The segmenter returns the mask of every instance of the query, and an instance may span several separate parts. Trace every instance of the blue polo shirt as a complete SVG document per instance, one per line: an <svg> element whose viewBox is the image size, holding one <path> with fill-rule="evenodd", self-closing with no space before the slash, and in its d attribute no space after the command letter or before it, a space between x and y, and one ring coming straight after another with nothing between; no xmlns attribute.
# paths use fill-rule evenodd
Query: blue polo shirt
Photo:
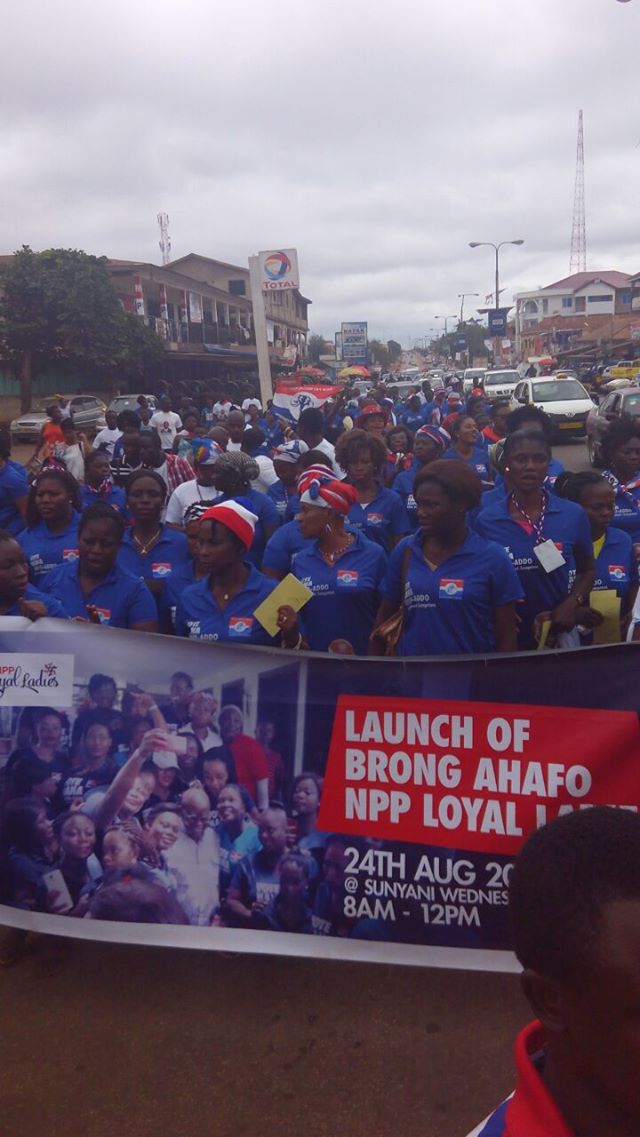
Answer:
<svg viewBox="0 0 640 1137"><path fill-rule="evenodd" d="M0 470L0 527L13 535L20 533L25 527L24 521L15 504L16 499L28 497L29 489L27 474L23 465L8 458L5 464Z"/></svg>
<svg viewBox="0 0 640 1137"><path fill-rule="evenodd" d="M272 500L277 510L281 523L285 523L294 519L299 509L299 503L300 499L298 494L289 492L282 481L279 479L268 487L266 495Z"/></svg>
<svg viewBox="0 0 640 1137"><path fill-rule="evenodd" d="M424 408L418 411L406 410L400 416L400 423L415 432L423 426L427 420L424 413Z"/></svg>
<svg viewBox="0 0 640 1137"><path fill-rule="evenodd" d="M231 643L273 646L277 643L253 616L255 610L277 586L276 582L265 577L252 564L245 562L249 574L244 590L231 599L224 609L219 608L210 591L209 576L185 588L178 602L175 620L176 635L188 638Z"/></svg>
<svg viewBox="0 0 640 1137"><path fill-rule="evenodd" d="M629 534L633 543L640 543L640 483L626 491L622 487L610 471L603 471L604 475L613 480L615 495L613 523L617 529L623 530Z"/></svg>
<svg viewBox="0 0 640 1137"><path fill-rule="evenodd" d="M165 627L168 623L175 631L175 619L178 601L185 589L196 582L194 574L194 562L190 558L188 561L178 565L170 575L164 579L160 597L158 601L158 609Z"/></svg>
<svg viewBox="0 0 640 1137"><path fill-rule="evenodd" d="M488 451L484 446L477 445L474 449L470 458L466 459L462 458L458 452L453 447L449 447L442 456L443 459L456 459L467 465L475 472L476 472L483 482L493 482L494 476L489 464Z"/></svg>
<svg viewBox="0 0 640 1137"><path fill-rule="evenodd" d="M28 583L24 596L24 599L28 601L39 601L45 605L48 616L64 619L69 619L68 614L58 599L54 596L46 594ZM2 615L13 616L22 616L18 600Z"/></svg>
<svg viewBox="0 0 640 1137"><path fill-rule="evenodd" d="M86 484L80 485L80 495L83 510L92 505L99 503L103 503L111 505L124 515L126 512L126 497L124 489L118 486L112 485L106 495L104 494L99 495Z"/></svg>
<svg viewBox="0 0 640 1137"><path fill-rule="evenodd" d="M312 540L303 538L297 519L284 524L274 532L267 542L262 559L262 569L275 573L281 579L291 571L292 556L303 548L312 544Z"/></svg>
<svg viewBox="0 0 640 1137"><path fill-rule="evenodd" d="M391 488L401 499L410 524L411 529L417 529L417 505L413 492L413 485L416 475L422 466L414 459L410 468L398 474L395 479Z"/></svg>
<svg viewBox="0 0 640 1137"><path fill-rule="evenodd" d="M379 487L376 496L365 507L358 502L351 506L347 515L350 528L359 530L370 540L380 545L389 554L394 546L394 538L405 536L410 532L411 527L407 513L398 494L387 488Z"/></svg>
<svg viewBox="0 0 640 1137"><path fill-rule="evenodd" d="M182 532L163 526L161 537L153 546L148 553L143 555L134 543L131 528L125 531L118 557L118 563L121 568L143 580L165 580L179 567L189 560L189 555L186 537Z"/></svg>
<svg viewBox="0 0 640 1137"><path fill-rule="evenodd" d="M28 566L30 579L40 587L48 573L61 564L78 560L78 526L80 515L74 511L70 524L61 534L52 534L45 522L41 521L32 528L23 530L17 537L18 542L23 549Z"/></svg>
<svg viewBox="0 0 640 1137"><path fill-rule="evenodd" d="M492 541L483 540L470 530L462 545L445 561L433 569L427 564L423 552L423 535L419 530L415 535L400 543L393 552L382 588L382 595L399 606L402 600L403 565L407 546L411 550L407 566L404 590L404 619L403 632L398 648L398 655L474 654L495 651L494 609L519 600L524 596L516 574L504 549Z"/></svg>
<svg viewBox="0 0 640 1137"><path fill-rule="evenodd" d="M356 532L354 544L332 566L328 565L321 553L316 540L292 556L291 572L313 592L313 597L300 612L300 622L303 633L311 649L317 651L331 651L341 654L367 654L368 642L377 610L379 589L385 572L386 556L380 545L368 540L362 533Z"/></svg>
<svg viewBox="0 0 640 1137"><path fill-rule="evenodd" d="M518 611L521 621L518 633L518 644L521 649L534 649L536 644L533 634L533 620L540 613L553 610L570 592L576 574L575 549L590 558L594 553L588 518L581 506L549 492L543 532L544 539L550 539L557 545L565 560L565 564L549 573L541 566L533 552L536 541L535 533L528 534L521 524L509 515L508 496L481 512L475 523L476 532L484 538L498 542L507 552L515 568L524 592L524 600Z"/></svg>
<svg viewBox="0 0 640 1137"><path fill-rule="evenodd" d="M79 561L61 565L51 572L42 586L43 591L56 597L71 618L89 619L87 605L96 606L101 625L128 629L140 622L157 620L157 611L155 601L143 581L116 564L112 571L86 595L82 593L79 577Z"/></svg>
<svg viewBox="0 0 640 1137"><path fill-rule="evenodd" d="M237 496L244 500L248 500L252 511L257 517L252 545L247 554L247 559L258 568L260 568L267 539L266 534L266 529L279 528L281 519L275 504L271 498L266 494L252 488ZM216 504L221 504L226 501L235 499L226 495L222 495L216 499Z"/></svg>
<svg viewBox="0 0 640 1137"><path fill-rule="evenodd" d="M614 589L622 602L622 610L626 607L630 590L638 585L638 568L634 554L632 541L629 534L611 525L606 532L604 543L596 559L595 566L595 578L593 590Z"/></svg>

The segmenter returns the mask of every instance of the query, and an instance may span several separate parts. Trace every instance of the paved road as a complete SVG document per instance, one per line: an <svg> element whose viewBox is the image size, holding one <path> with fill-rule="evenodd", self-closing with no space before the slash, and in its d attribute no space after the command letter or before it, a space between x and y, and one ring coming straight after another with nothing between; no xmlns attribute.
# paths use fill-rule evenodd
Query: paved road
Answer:
<svg viewBox="0 0 640 1137"><path fill-rule="evenodd" d="M153 1137L251 1137L269 1130L288 1137L395 1137L462 1137L510 1088L512 1081L511 1047L515 1032L529 1018L515 977L243 955L231 958L196 952L96 944L40 938L16 967L0 972L5 1044L0 1072L0 1108L5 1132L36 1137L44 1130L51 1137ZM559 446L554 453L570 469L589 468L583 443Z"/></svg>

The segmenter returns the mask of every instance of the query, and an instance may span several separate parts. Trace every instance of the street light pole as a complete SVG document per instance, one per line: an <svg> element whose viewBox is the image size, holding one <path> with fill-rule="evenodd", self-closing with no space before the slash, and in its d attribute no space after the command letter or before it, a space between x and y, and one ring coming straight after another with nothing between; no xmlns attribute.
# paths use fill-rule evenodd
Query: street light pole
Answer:
<svg viewBox="0 0 640 1137"><path fill-rule="evenodd" d="M500 293L499 280L499 251L503 246L511 244L520 246L524 244L524 239L515 239L517 240L503 241L498 243L488 242L469 242L469 247L474 248L485 246L492 247L495 251L495 298L494 307L497 311L499 304L499 297ZM494 365L496 361L497 349L497 342L500 337L495 337L494 350Z"/></svg>
<svg viewBox="0 0 640 1137"><path fill-rule="evenodd" d="M466 297L471 296L477 297L480 293L470 293L472 292L458 294L458 296L461 300L460 313L460 323L462 324L464 321L464 302Z"/></svg>

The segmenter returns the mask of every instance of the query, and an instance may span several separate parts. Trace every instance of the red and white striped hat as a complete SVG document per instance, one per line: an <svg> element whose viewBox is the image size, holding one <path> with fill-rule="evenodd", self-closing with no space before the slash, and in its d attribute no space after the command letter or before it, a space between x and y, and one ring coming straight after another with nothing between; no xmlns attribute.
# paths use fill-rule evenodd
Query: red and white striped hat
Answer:
<svg viewBox="0 0 640 1137"><path fill-rule="evenodd" d="M310 466L300 477L297 484L301 503L331 509L346 516L352 504L357 500L357 493L353 486L343 481L338 481L332 471L322 466Z"/></svg>
<svg viewBox="0 0 640 1137"><path fill-rule="evenodd" d="M200 517L200 524L206 521L216 522L224 526L234 533L248 550L253 542L256 524L258 520L258 516L238 500L230 500L219 504L214 505L206 510Z"/></svg>

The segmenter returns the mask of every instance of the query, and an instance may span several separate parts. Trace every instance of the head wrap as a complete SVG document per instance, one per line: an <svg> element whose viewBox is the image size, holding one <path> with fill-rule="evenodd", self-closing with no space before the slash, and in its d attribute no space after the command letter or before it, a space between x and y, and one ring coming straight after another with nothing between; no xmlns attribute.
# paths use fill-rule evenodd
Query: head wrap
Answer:
<svg viewBox="0 0 640 1137"><path fill-rule="evenodd" d="M193 438L190 443L194 462L195 465L211 465L215 464L220 456L224 453L221 447L212 438Z"/></svg>
<svg viewBox="0 0 640 1137"><path fill-rule="evenodd" d="M442 428L434 425L427 424L418 429L415 435L415 439L422 437L429 438L438 448L440 455L450 446L451 438L448 432Z"/></svg>
<svg viewBox="0 0 640 1137"><path fill-rule="evenodd" d="M185 510L183 516L183 525L185 526L194 521L199 521L201 518L204 512L211 508L211 501L196 501L189 505Z"/></svg>
<svg viewBox="0 0 640 1137"><path fill-rule="evenodd" d="M244 503L239 500L230 500L223 503L210 507L201 515L200 522L209 521L221 524L235 534L247 550L252 543L258 516L248 508L249 502Z"/></svg>
<svg viewBox="0 0 640 1137"><path fill-rule="evenodd" d="M277 460L289 464L295 464L309 449L307 443L300 439L296 439L277 446L273 452L273 461Z"/></svg>
<svg viewBox="0 0 640 1137"><path fill-rule="evenodd" d="M258 464L255 459L241 451L228 451L222 453L217 460L218 469L229 470L233 470L241 480L247 483L252 481L259 477L260 471Z"/></svg>
<svg viewBox="0 0 640 1137"><path fill-rule="evenodd" d="M309 467L298 480L298 488L301 504L306 504L331 509L345 516L351 507L357 500L357 493L353 486L345 482L336 480L332 472L325 471L324 467Z"/></svg>

